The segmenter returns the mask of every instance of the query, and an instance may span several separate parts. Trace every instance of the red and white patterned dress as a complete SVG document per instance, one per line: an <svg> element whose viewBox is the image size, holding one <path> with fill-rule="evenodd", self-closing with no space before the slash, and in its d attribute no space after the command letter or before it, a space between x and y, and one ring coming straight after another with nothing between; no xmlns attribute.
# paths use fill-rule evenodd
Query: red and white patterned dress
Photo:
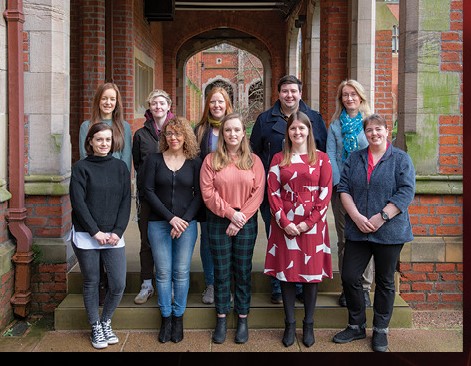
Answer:
<svg viewBox="0 0 471 366"><path fill-rule="evenodd" d="M272 215L266 255L264 273L277 278L281 281L294 282L321 282L324 277L332 278L332 262L327 220L327 211L332 191L332 168L327 154L317 150L317 162L313 165L308 165L308 155L293 154L289 166L279 166L283 158L283 152L274 155L268 174L268 198ZM304 221L309 226L309 230L297 236L288 237L283 229L292 221L296 225Z"/></svg>

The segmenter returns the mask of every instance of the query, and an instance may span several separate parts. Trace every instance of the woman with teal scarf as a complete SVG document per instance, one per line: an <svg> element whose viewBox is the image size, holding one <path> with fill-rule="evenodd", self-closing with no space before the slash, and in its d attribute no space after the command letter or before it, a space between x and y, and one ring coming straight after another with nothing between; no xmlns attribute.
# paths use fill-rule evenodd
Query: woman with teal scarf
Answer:
<svg viewBox="0 0 471 366"><path fill-rule="evenodd" d="M345 161L352 152L365 148L369 145L363 130L362 120L371 114L370 106L367 100L365 91L363 87L357 80L343 80L338 87L336 97L336 109L332 117L328 132L326 151L331 161L333 177L332 183L333 187L331 202L338 239L338 258L339 274L341 275L345 245L344 231L345 223L345 210L340 200L340 196L337 192L337 185L340 180L340 175ZM365 301L366 306L371 306L369 293L373 279L373 262L371 261L364 272L362 284L364 289ZM342 292L339 299L339 305L346 307L346 302L344 292Z"/></svg>

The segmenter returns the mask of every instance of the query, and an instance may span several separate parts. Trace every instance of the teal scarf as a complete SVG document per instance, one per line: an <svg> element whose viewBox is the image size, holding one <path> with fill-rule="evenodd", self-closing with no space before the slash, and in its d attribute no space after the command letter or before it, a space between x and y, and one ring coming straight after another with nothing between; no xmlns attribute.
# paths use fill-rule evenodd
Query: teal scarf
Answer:
<svg viewBox="0 0 471 366"><path fill-rule="evenodd" d="M352 118L347 114L345 109L343 109L339 118L341 123L341 131L343 139L343 146L342 161L345 161L347 159L351 152L358 150L358 136L362 129L363 128L361 111L356 116Z"/></svg>

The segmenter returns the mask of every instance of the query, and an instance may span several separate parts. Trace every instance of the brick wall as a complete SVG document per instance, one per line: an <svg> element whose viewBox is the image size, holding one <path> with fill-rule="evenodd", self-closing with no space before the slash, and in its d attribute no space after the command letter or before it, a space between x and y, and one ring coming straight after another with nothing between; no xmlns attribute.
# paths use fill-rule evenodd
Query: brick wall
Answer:
<svg viewBox="0 0 471 366"><path fill-rule="evenodd" d="M348 77L347 61L348 49L348 2L341 0L320 1L320 20L321 18L320 33L321 40L320 49L320 109L319 111L328 125L335 110L335 99L338 85Z"/></svg>
<svg viewBox="0 0 471 366"><path fill-rule="evenodd" d="M391 131L393 127L393 101L392 94L393 90L392 61L392 54L391 47L392 31L386 30L376 32L375 59L375 100L374 104L375 112L383 116L386 120Z"/></svg>
<svg viewBox="0 0 471 366"><path fill-rule="evenodd" d="M71 227L71 206L69 196L27 196L26 198L25 205L28 213L26 223L30 229L34 237L50 237L59 238L65 236Z"/></svg>
<svg viewBox="0 0 471 366"><path fill-rule="evenodd" d="M32 294L31 305L31 313L52 313L55 309L67 295L67 263L61 264L33 264L31 271L31 290Z"/></svg>
<svg viewBox="0 0 471 366"><path fill-rule="evenodd" d="M13 309L11 305L10 300L13 295L14 291L14 267L12 266L11 270L8 271L0 276L0 329L4 329L13 319Z"/></svg>
<svg viewBox="0 0 471 366"><path fill-rule="evenodd" d="M425 263L400 263L399 267L400 277L400 295L413 309L420 310L428 310L461 309L463 306L463 263Z"/></svg>

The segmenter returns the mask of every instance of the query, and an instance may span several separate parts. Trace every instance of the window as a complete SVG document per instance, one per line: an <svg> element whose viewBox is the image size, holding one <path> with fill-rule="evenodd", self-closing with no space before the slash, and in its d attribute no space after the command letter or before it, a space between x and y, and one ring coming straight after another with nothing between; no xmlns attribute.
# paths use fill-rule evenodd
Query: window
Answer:
<svg viewBox="0 0 471 366"><path fill-rule="evenodd" d="M149 94L153 88L153 69L136 58L135 61L135 87L134 85L135 93L134 92L135 98L134 104L135 106L135 114L142 114L146 112L147 107L146 100Z"/></svg>
<svg viewBox="0 0 471 366"><path fill-rule="evenodd" d="M399 27L396 25L394 25L392 31L392 52L394 53L398 53L399 49Z"/></svg>

